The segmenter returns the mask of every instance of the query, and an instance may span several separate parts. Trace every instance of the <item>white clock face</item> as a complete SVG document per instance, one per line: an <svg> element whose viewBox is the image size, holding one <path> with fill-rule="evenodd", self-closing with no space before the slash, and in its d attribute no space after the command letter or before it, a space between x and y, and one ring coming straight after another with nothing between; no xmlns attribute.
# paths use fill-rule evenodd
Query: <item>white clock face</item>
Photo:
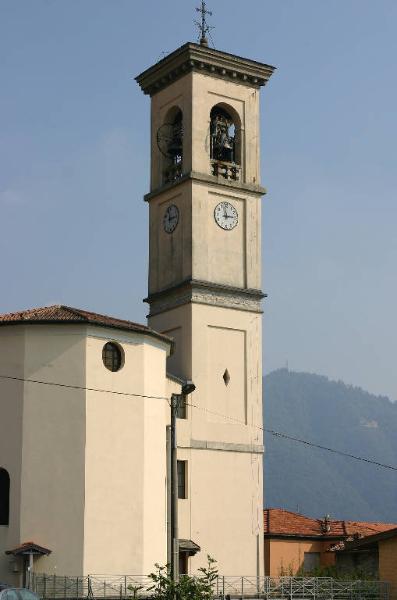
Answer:
<svg viewBox="0 0 397 600"><path fill-rule="evenodd" d="M172 233L176 228L178 224L179 220L179 211L177 206L172 204L168 206L165 212L163 219L163 226L166 233Z"/></svg>
<svg viewBox="0 0 397 600"><path fill-rule="evenodd" d="M214 217L216 222L222 229L226 230L230 230L234 228L238 223L238 213L235 207L229 202L223 201L216 206L214 212Z"/></svg>

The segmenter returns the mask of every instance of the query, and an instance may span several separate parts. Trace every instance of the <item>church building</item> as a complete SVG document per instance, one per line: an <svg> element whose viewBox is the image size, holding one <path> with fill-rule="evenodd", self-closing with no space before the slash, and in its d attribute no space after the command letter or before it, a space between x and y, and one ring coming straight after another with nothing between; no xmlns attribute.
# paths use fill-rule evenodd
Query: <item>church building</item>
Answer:
<svg viewBox="0 0 397 600"><path fill-rule="evenodd" d="M156 563L165 564L170 557L170 395L181 393L184 382L193 381L196 390L178 407L177 450L179 545L179 571L192 574L207 563L207 554L216 559L219 574L261 576L264 571L263 542L262 328L261 253L261 199L265 192L260 179L259 94L274 70L271 66L210 48L203 37L201 44L186 43L135 78L151 102L151 181L145 200L149 210L149 253L148 326L61 305L0 315L0 581L22 583L28 568L41 573L76 576L90 574L149 574Z"/></svg>

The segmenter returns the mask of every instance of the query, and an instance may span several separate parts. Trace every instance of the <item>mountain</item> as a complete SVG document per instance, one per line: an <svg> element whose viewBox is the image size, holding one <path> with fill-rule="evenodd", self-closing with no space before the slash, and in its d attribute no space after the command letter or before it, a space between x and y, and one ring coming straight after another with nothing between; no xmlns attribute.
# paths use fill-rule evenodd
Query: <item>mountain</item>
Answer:
<svg viewBox="0 0 397 600"><path fill-rule="evenodd" d="M280 369L271 373L264 378L264 427L352 454L397 467L397 404L384 397L371 395L359 388L332 381L323 376ZM329 513L333 518L341 519L397 522L397 472L361 462L265 433L264 490L266 507L281 507L319 518Z"/></svg>

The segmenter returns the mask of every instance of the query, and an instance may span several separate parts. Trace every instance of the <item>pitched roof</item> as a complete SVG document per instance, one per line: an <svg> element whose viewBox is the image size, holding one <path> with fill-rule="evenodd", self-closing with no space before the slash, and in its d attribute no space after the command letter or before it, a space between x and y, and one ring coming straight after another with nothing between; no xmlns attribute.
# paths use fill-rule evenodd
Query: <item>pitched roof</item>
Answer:
<svg viewBox="0 0 397 600"><path fill-rule="evenodd" d="M172 339L144 325L84 310L61 305L52 305L52 306L36 308L13 313L0 314L0 326L8 325L27 324L89 324L121 330L137 332L155 337L172 345L173 343Z"/></svg>
<svg viewBox="0 0 397 600"><path fill-rule="evenodd" d="M281 536L286 537L312 537L333 538L339 538L343 539L357 536L361 537L379 533L395 528L397 524L389 524L377 522L366 522L342 520L320 519L311 518L288 510L277 508L264 509L264 532L267 537L277 537Z"/></svg>
<svg viewBox="0 0 397 600"><path fill-rule="evenodd" d="M351 539L351 538L346 541L331 547L331 551L349 551L376 545L380 541L386 540L397 536L397 528L395 525L393 528L383 531L358 539Z"/></svg>
<svg viewBox="0 0 397 600"><path fill-rule="evenodd" d="M10 555L10 554L16 556L26 554L34 554L47 555L51 554L51 550L41 546L31 541L25 542L21 544L14 549L5 551L5 554Z"/></svg>

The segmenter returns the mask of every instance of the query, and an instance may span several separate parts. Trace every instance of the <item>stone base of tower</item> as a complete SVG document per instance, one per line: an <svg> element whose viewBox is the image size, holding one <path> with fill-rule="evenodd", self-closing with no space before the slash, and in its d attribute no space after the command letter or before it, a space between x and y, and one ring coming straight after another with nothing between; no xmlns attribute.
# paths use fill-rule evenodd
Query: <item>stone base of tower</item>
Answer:
<svg viewBox="0 0 397 600"><path fill-rule="evenodd" d="M216 559L219 573L226 575L236 575L259 576L264 574L263 547L262 454L251 453L246 449L233 449L225 444L225 450L195 449L179 448L178 455L183 460L187 460L190 473L189 478L188 499L179 501L180 537L194 540L201 547L201 552L190 559L190 572L195 573L198 568L207 565L207 554Z"/></svg>
<svg viewBox="0 0 397 600"><path fill-rule="evenodd" d="M263 461L261 335L261 313L204 304L189 303L148 318L151 326L175 339L175 352L168 360L167 370L185 379L192 379L197 389L187 400L186 418L177 419L178 460L186 462L186 498L179 499L179 538L193 540L202 551L189 559L189 571L193 572L205 565L208 554L217 560L220 573L227 575L263 575L263 520L262 473Z"/></svg>

